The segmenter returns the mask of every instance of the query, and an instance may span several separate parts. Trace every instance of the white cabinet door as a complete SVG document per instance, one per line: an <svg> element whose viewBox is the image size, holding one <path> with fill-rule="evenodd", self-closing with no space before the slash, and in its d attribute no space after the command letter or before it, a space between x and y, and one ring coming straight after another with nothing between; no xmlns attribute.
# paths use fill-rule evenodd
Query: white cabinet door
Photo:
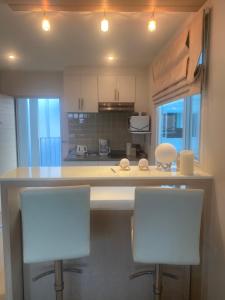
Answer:
<svg viewBox="0 0 225 300"><path fill-rule="evenodd" d="M102 102L111 102L118 101L117 98L117 94L116 87L117 79L115 75L100 75L98 79L99 97L99 101Z"/></svg>
<svg viewBox="0 0 225 300"><path fill-rule="evenodd" d="M99 101L102 102L115 102L113 101L119 102L117 101L124 102L135 102L135 76L129 75L121 75L117 76L113 75L102 75L100 76L99 77Z"/></svg>
<svg viewBox="0 0 225 300"><path fill-rule="evenodd" d="M81 107L81 80L80 75L64 75L64 93L63 102L64 112L79 112Z"/></svg>
<svg viewBox="0 0 225 300"><path fill-rule="evenodd" d="M117 76L117 88L118 98L120 102L135 102L135 78L134 76L124 75L119 75L121 76Z"/></svg>
<svg viewBox="0 0 225 300"><path fill-rule="evenodd" d="M98 112L98 93L97 80L97 76L93 75L83 75L81 78L81 111L84 112Z"/></svg>

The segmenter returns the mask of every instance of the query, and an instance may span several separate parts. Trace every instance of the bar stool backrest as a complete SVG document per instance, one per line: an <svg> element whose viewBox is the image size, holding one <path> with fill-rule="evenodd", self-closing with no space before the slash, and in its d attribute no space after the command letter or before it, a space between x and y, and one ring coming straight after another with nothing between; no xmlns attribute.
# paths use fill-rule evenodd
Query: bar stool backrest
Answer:
<svg viewBox="0 0 225 300"><path fill-rule="evenodd" d="M142 263L163 264L188 265L196 265L200 263L199 247L201 220L203 201L203 190L170 189L145 187L143 188L136 188L135 195L135 208L133 222L133 253L134 261Z"/></svg>
<svg viewBox="0 0 225 300"><path fill-rule="evenodd" d="M23 257L25 263L30 263L68 259L73 259L89 255L90 249L90 186L79 186L77 187L65 187L43 188L32 188L24 189L21 193L22 226L23 234Z"/></svg>

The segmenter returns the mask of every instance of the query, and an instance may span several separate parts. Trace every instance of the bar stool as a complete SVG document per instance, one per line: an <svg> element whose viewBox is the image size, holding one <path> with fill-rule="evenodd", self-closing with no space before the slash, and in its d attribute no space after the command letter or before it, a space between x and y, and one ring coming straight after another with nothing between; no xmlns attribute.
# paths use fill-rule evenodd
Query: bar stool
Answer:
<svg viewBox="0 0 225 300"><path fill-rule="evenodd" d="M131 279L144 275L149 274L153 275L154 284L153 291L155 300L160 300L162 293L162 273L160 267L162 264L175 265L198 265L200 261L199 249L201 220L203 201L203 190L189 190L157 188L148 187L136 188L135 195L135 203L134 216L132 220L132 249L134 262L139 263L154 264L155 268L153 271L149 270L135 273L130 276ZM175 278L174 274L164 274L170 277Z"/></svg>
<svg viewBox="0 0 225 300"><path fill-rule="evenodd" d="M56 300L62 300L64 287L63 278L63 259L73 259L88 256L90 252L90 187L86 186L79 187L65 187L43 188L29 188L22 191L21 196L22 228L23 232L23 257L24 263L34 263L50 261L54 261L54 269L37 276L32 280L36 280L53 273L55 274L55 284ZM65 271L81 273L81 269L66 269Z"/></svg>

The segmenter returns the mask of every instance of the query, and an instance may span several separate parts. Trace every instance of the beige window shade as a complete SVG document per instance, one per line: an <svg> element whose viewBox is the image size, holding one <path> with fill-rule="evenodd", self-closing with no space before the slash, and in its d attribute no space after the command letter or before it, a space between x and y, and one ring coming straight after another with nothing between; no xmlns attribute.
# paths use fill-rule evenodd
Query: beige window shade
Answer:
<svg viewBox="0 0 225 300"><path fill-rule="evenodd" d="M175 39L168 46L155 60L152 67L153 75L153 100L156 104L165 102L200 92L201 88L202 68L198 64L200 56L202 52L202 43L203 21L203 14L199 12L194 18L187 28Z"/></svg>

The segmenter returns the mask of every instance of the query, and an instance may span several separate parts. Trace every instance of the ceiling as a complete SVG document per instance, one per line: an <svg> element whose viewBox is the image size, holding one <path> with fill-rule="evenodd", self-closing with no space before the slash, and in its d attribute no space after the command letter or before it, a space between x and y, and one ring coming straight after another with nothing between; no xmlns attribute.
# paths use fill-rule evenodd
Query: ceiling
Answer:
<svg viewBox="0 0 225 300"><path fill-rule="evenodd" d="M10 69L27 70L62 70L66 67L73 66L100 66L104 65L135 66L147 66L156 54L182 24L190 15L190 13L173 12L163 13L157 13L156 16L158 27L156 32L152 33L148 32L147 27L147 22L149 18L149 13L113 13L107 14L110 24L110 30L107 34L100 31L99 24L102 18L102 13L76 12L50 12L49 15L52 30L48 32L41 31L41 26L42 12L18 12L12 11L5 3L0 3L0 70ZM11 53L16 54L17 60L9 62L6 56ZM110 63L105 58L109 55L114 55L117 59Z"/></svg>
<svg viewBox="0 0 225 300"><path fill-rule="evenodd" d="M152 8L157 11L172 11L191 12L199 10L206 0L131 0L74 0L29 0L31 1L23 0L4 0L5 3L8 3L13 10L22 11L43 11L43 9L47 10L62 11L100 11L104 10L115 12L138 12L148 12L152 10Z"/></svg>

